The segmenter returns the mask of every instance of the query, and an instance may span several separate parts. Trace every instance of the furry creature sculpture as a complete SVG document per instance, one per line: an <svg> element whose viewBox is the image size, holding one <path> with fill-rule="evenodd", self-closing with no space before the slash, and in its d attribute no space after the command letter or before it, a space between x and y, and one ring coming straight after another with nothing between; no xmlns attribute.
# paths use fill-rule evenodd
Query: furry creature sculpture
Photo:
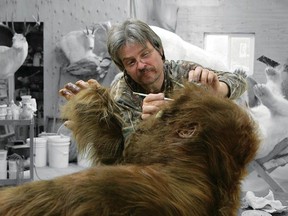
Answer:
<svg viewBox="0 0 288 216"><path fill-rule="evenodd" d="M281 84L285 79L282 78L282 74L288 73L284 71L283 72L283 68L279 68L275 69L268 66L265 71L267 82L266 84L256 84L253 88L255 94L260 101L259 105L251 108L250 110L255 120L259 124L261 131L262 141L256 156L257 159L265 156L269 154L280 141L287 137L288 131L288 100L284 98L283 91L281 88Z"/></svg>
<svg viewBox="0 0 288 216"><path fill-rule="evenodd" d="M258 129L249 115L237 105L228 99L220 98L199 87L189 84L174 95L174 101L169 102L158 114L142 122L126 143L122 146L121 121L121 116L115 104L110 98L108 90L96 85L82 91L69 101L64 109L64 117L73 120L72 128L77 142L82 150L89 145L92 153L92 157L116 164L93 167L80 172L50 180L27 183L21 186L5 189L0 192L0 215L27 215L32 216L59 215L134 216L160 215L171 216L236 216L240 201L240 182L245 175L245 167L254 157L258 147Z"/></svg>
<svg viewBox="0 0 288 216"><path fill-rule="evenodd" d="M195 62L203 66L203 67L212 68L215 70L224 71L229 71L228 67L218 55L203 49L182 39L180 36L172 32L156 26L150 26L155 33L160 37L164 48L165 58L168 60L186 60Z"/></svg>

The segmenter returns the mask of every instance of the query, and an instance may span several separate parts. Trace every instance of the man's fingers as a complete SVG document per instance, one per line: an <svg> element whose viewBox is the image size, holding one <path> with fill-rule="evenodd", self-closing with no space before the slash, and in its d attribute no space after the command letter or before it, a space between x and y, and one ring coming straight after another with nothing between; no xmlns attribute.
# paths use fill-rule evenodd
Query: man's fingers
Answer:
<svg viewBox="0 0 288 216"><path fill-rule="evenodd" d="M164 104L166 104L164 103L169 101L166 101L162 99L163 100L159 100L147 102L143 103L143 106L155 106L160 107Z"/></svg>
<svg viewBox="0 0 288 216"><path fill-rule="evenodd" d="M164 99L164 95L163 93L159 93L157 94L149 94L144 98L143 103L149 103L153 101L157 101L162 100Z"/></svg>
<svg viewBox="0 0 288 216"><path fill-rule="evenodd" d="M198 66L194 69L196 70L191 70L188 75L188 81L191 82L191 81L198 82L200 81L202 70L203 68L199 66Z"/></svg>
<svg viewBox="0 0 288 216"><path fill-rule="evenodd" d="M98 88L102 86L94 79L91 79L86 82L82 80L79 80L74 84L70 82L65 85L64 88L59 90L59 95L64 97L66 100L70 100L72 97L78 93L83 89L87 89L89 86L96 85L97 89Z"/></svg>
<svg viewBox="0 0 288 216"><path fill-rule="evenodd" d="M73 95L70 91L64 88L60 90L59 91L59 95L63 97L67 100L70 100Z"/></svg>
<svg viewBox="0 0 288 216"><path fill-rule="evenodd" d="M208 83L208 76L210 71L206 69L202 69L201 77L200 80L201 84L202 84L206 85L204 84Z"/></svg>
<svg viewBox="0 0 288 216"><path fill-rule="evenodd" d="M76 85L72 83L67 83L64 87L68 90L72 92L74 94L76 94L81 90L80 87L79 87Z"/></svg>
<svg viewBox="0 0 288 216"><path fill-rule="evenodd" d="M154 114L154 113L159 111L161 109L159 107L151 105L146 105L142 107L142 113L145 114Z"/></svg>
<svg viewBox="0 0 288 216"><path fill-rule="evenodd" d="M142 107L143 113L146 113L146 108L148 113L152 113L159 110L161 106L165 103L164 96L163 92L158 94L150 94L145 97L143 101L143 105ZM154 109L152 111L152 112L149 110L153 108L154 107Z"/></svg>
<svg viewBox="0 0 288 216"><path fill-rule="evenodd" d="M191 70L188 75L188 81L199 82L202 84L207 85L211 85L217 79L217 75L212 71L208 69L207 69L199 66L194 69L196 70Z"/></svg>
<svg viewBox="0 0 288 216"><path fill-rule="evenodd" d="M90 79L87 81L89 85L96 84L96 85L100 85L97 80L93 79Z"/></svg>
<svg viewBox="0 0 288 216"><path fill-rule="evenodd" d="M80 80L75 83L78 87L82 89L86 89L90 86L96 86L98 88L102 86L98 83L98 81L94 79L90 79L86 82L82 80Z"/></svg>
<svg viewBox="0 0 288 216"><path fill-rule="evenodd" d="M216 74L215 73L210 71L209 75L208 73L208 79L207 77L208 83L210 86L214 81L218 79Z"/></svg>
<svg viewBox="0 0 288 216"><path fill-rule="evenodd" d="M150 114L144 114L144 112L141 116L141 117L143 120L147 119L152 115Z"/></svg>
<svg viewBox="0 0 288 216"><path fill-rule="evenodd" d="M167 101L164 100L164 94L162 93L158 93L160 94L150 94L145 97L143 101L142 109L142 113L141 117L142 119L146 119L150 117L152 115L158 112L160 109Z"/></svg>
<svg viewBox="0 0 288 216"><path fill-rule="evenodd" d="M89 87L89 86L88 82L86 82L82 80L77 80L79 81L75 82L75 85L81 89L85 89Z"/></svg>
<svg viewBox="0 0 288 216"><path fill-rule="evenodd" d="M88 82L89 86L95 86L96 88L100 88L101 86L98 82L98 81L94 79L90 79L86 82Z"/></svg>

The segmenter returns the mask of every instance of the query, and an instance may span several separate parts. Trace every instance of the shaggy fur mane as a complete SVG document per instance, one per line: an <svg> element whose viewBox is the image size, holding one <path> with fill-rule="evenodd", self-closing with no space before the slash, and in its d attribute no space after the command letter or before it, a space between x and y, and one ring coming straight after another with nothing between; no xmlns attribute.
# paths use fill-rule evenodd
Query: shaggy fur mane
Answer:
<svg viewBox="0 0 288 216"><path fill-rule="evenodd" d="M107 89L92 86L68 102L63 109L63 117L73 121L72 130L80 150L89 147L95 162L114 163L114 165L97 166L81 172L47 181L34 182L18 187L7 189L0 192L0 215L85 215L108 216L112 215L139 216L145 215L186 216L236 216L240 203L240 187L241 181L245 175L246 166L253 160L259 144L258 129L250 116L241 108L230 100L213 95L204 89L192 84L187 84L184 89L177 91L173 97L174 101L170 102L158 113L147 120L141 122L124 147L121 129L123 124L120 111L111 98Z"/></svg>
<svg viewBox="0 0 288 216"><path fill-rule="evenodd" d="M95 166L100 161L105 164L111 164L119 162L119 158L121 157L123 149L123 138L121 128L123 122L121 118L120 111L115 103L111 100L108 89L103 88L99 88L95 84L89 88L78 93L76 97L70 100L62 109L62 118L68 119L75 124L70 126L77 141L78 150L81 152L87 151Z"/></svg>

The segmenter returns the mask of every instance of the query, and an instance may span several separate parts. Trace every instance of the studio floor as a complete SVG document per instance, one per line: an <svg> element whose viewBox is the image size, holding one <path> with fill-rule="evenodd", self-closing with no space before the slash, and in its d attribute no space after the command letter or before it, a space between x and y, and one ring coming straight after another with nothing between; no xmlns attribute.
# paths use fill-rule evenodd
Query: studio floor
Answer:
<svg viewBox="0 0 288 216"><path fill-rule="evenodd" d="M68 167L66 168L52 168L48 166L42 167L36 167L34 173L34 180L45 180L52 179L56 177L73 173L86 169L86 167L80 166L76 164L78 163L70 163Z"/></svg>
<svg viewBox="0 0 288 216"><path fill-rule="evenodd" d="M248 192L246 191L251 191L255 193L258 197L262 197L266 196L269 192L270 188L271 189L269 185L260 177L258 175L254 170L253 172L249 174L243 182L242 187L243 196ZM286 193L274 193L275 200L279 200L281 201L283 205L287 206L288 204L288 165L282 167L280 167L275 170L271 173L271 177L280 184L285 191ZM288 212L280 214L275 214L273 215L282 216L288 216ZM239 216L241 215L240 213Z"/></svg>

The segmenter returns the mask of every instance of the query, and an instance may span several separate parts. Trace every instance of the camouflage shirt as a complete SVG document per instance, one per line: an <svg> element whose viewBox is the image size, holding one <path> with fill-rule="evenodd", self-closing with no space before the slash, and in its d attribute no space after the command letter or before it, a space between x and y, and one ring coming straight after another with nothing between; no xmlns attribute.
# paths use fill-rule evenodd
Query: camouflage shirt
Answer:
<svg viewBox="0 0 288 216"><path fill-rule="evenodd" d="M124 124L122 129L125 140L133 130L134 131L137 125L141 119L142 108L142 104L144 97L133 94L133 90L135 92L145 93L144 89L130 78L123 76L114 83L111 87L111 95L120 108L122 115ZM183 87L183 82L188 79L188 75L189 71L195 69L198 64L192 62L186 61L165 61L164 66L164 71L165 77L164 82L162 87L162 91L167 98L172 93L174 89ZM229 72L216 71L212 70L217 74L219 80L226 83L229 88L229 99L235 99L242 95L246 89L246 82L243 77L233 73Z"/></svg>

